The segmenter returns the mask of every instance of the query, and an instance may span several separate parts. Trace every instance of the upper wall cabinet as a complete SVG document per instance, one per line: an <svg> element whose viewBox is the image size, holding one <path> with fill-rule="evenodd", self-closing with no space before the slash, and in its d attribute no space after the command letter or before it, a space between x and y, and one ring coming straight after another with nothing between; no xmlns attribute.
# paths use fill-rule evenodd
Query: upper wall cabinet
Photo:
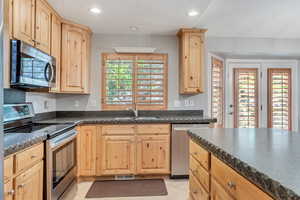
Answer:
<svg viewBox="0 0 300 200"><path fill-rule="evenodd" d="M67 24L63 23L62 28L62 56L61 79L61 91L67 93L89 93L89 69L90 51L89 53L90 45L90 35L91 35L90 31L83 28L79 26L72 24Z"/></svg>
<svg viewBox="0 0 300 200"><path fill-rule="evenodd" d="M29 44L34 45L35 43L35 0L14 0L13 3L13 37L17 39L21 40Z"/></svg>
<svg viewBox="0 0 300 200"><path fill-rule="evenodd" d="M198 29L180 29L177 35L179 38L179 44L180 74L180 94L195 94L204 92L204 83L203 79L204 73L204 46L205 34L206 30Z"/></svg>
<svg viewBox="0 0 300 200"><path fill-rule="evenodd" d="M36 19L35 30L36 28L35 35L35 39L36 47L45 52L50 54L51 40L51 10L43 0L37 0L36 3Z"/></svg>
<svg viewBox="0 0 300 200"><path fill-rule="evenodd" d="M51 26L51 11L46 2L42 0L13 0L13 38L21 40L33 46L35 46L46 53L50 53L51 38L50 34Z"/></svg>
<svg viewBox="0 0 300 200"><path fill-rule="evenodd" d="M60 84L61 78L60 80L61 70L61 46L62 28L62 23L60 17L54 14L52 14L51 29L51 56L55 57L56 61L56 82L54 86L52 87L50 91L53 92L60 92Z"/></svg>

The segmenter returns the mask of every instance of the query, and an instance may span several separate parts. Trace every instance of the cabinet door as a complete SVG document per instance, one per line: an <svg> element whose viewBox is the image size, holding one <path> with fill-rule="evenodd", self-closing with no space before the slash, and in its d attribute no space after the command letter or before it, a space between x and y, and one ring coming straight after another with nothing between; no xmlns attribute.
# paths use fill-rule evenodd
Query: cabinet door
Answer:
<svg viewBox="0 0 300 200"><path fill-rule="evenodd" d="M13 200L14 190L13 191L12 181L10 181L4 184L4 200Z"/></svg>
<svg viewBox="0 0 300 200"><path fill-rule="evenodd" d="M211 182L211 200L235 200L221 187L223 186L219 185L212 177Z"/></svg>
<svg viewBox="0 0 300 200"><path fill-rule="evenodd" d="M13 3L13 34L14 38L21 40L29 44L34 45L35 31L35 0L14 0Z"/></svg>
<svg viewBox="0 0 300 200"><path fill-rule="evenodd" d="M102 174L108 175L135 174L135 149L136 151L135 142L135 137L133 136L103 136L102 139Z"/></svg>
<svg viewBox="0 0 300 200"><path fill-rule="evenodd" d="M79 127L78 144L78 175L81 176L91 176L96 175L96 146L97 130L97 126L96 126L90 125L92 126L81 126Z"/></svg>
<svg viewBox="0 0 300 200"><path fill-rule="evenodd" d="M56 58L56 70L55 87L54 85L51 89L51 92L59 92L60 90L60 83L61 65L61 36L62 32L61 28L62 24L60 18L53 14L52 16L51 29L51 39L52 37L51 44L51 55Z"/></svg>
<svg viewBox="0 0 300 200"><path fill-rule="evenodd" d="M200 69L204 66L202 66L202 59L201 54L203 54L202 49L202 43L201 34L197 33L190 33L189 36L189 56L188 54L189 60L189 65L187 69L187 86L189 91L190 89L190 92L196 92L194 93L200 92L201 82L201 76L202 70Z"/></svg>
<svg viewBox="0 0 300 200"><path fill-rule="evenodd" d="M42 200L43 198L43 163L42 161L37 164L20 175L15 178L15 187L16 191L15 196L15 200Z"/></svg>
<svg viewBox="0 0 300 200"><path fill-rule="evenodd" d="M35 33L36 47L45 52L49 54L50 54L51 40L51 12L49 8L43 0L37 0L36 3L36 23L35 27L36 31Z"/></svg>
<svg viewBox="0 0 300 200"><path fill-rule="evenodd" d="M170 136L168 135L154 135L152 136L138 136L137 151L137 173L140 174L158 174L156 173L162 174L162 173L166 174L170 172Z"/></svg>
<svg viewBox="0 0 300 200"><path fill-rule="evenodd" d="M83 30L79 28L69 25L63 23L62 30L62 75L61 86L63 92L67 92L82 93L84 90L84 84L83 86L85 80L83 80L85 70L83 69L86 58L86 52L87 44L85 35Z"/></svg>

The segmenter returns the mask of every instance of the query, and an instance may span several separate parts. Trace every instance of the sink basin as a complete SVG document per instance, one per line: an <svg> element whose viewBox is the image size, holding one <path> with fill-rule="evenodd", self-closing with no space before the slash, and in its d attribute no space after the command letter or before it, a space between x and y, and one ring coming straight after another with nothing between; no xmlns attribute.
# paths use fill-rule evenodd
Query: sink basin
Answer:
<svg viewBox="0 0 300 200"><path fill-rule="evenodd" d="M157 117L138 117L135 119L140 120L156 120L159 118Z"/></svg>
<svg viewBox="0 0 300 200"><path fill-rule="evenodd" d="M133 120L135 118L131 117L119 117L115 118L115 120Z"/></svg>

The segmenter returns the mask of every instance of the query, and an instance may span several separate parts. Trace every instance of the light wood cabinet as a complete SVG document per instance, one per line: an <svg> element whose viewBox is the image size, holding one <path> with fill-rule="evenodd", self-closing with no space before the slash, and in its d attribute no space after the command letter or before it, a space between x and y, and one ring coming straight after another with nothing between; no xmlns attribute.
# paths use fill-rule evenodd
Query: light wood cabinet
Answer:
<svg viewBox="0 0 300 200"><path fill-rule="evenodd" d="M211 200L233 200L235 199L231 197L222 187L213 177L211 180Z"/></svg>
<svg viewBox="0 0 300 200"><path fill-rule="evenodd" d="M228 193L236 199L251 200L255 199L266 200L271 200L272 198L250 182L236 172L224 163L218 159L214 156L212 156L211 163L211 173L212 175Z"/></svg>
<svg viewBox="0 0 300 200"><path fill-rule="evenodd" d="M170 136L168 135L151 135L147 136L137 136L137 173L140 174L166 174L170 173Z"/></svg>
<svg viewBox="0 0 300 200"><path fill-rule="evenodd" d="M15 178L15 200L42 200L43 198L43 163L42 161L37 164Z"/></svg>
<svg viewBox="0 0 300 200"><path fill-rule="evenodd" d="M13 3L13 37L15 38L23 41L34 46L35 44L35 0L14 0Z"/></svg>
<svg viewBox="0 0 300 200"><path fill-rule="evenodd" d="M89 60L90 36L90 32L79 27L75 25L63 23L62 28L62 47L61 84L61 91L68 93L89 93Z"/></svg>
<svg viewBox="0 0 300 200"><path fill-rule="evenodd" d="M180 52L179 50L180 66L180 94L195 94L204 92L204 79L203 81L204 75L204 48L205 34L206 30L198 29L180 29L177 35L179 38L179 46Z"/></svg>
<svg viewBox="0 0 300 200"><path fill-rule="evenodd" d="M4 200L43 200L43 172L44 144L42 143L11 155L5 158L4 163L4 178L5 176L4 185Z"/></svg>
<svg viewBox="0 0 300 200"><path fill-rule="evenodd" d="M136 153L135 137L133 136L103 136L102 139L102 174L107 175L114 175L131 174L135 174L135 151Z"/></svg>
<svg viewBox="0 0 300 200"><path fill-rule="evenodd" d="M96 144L97 136L97 126L90 125L88 126L81 126L76 128L79 132L79 133L77 137L77 151L78 157L77 161L78 167L78 175L81 176L92 176L96 175L96 148L97 142Z"/></svg>
<svg viewBox="0 0 300 200"><path fill-rule="evenodd" d="M251 200L255 199L266 200L271 200L272 198L266 193L260 189L227 165L193 141L190 140L190 192L191 199L207 199L204 194L203 190L210 194L210 200ZM204 167L203 163L206 164L211 167L206 168Z"/></svg>
<svg viewBox="0 0 300 200"><path fill-rule="evenodd" d="M4 200L13 200L13 198L15 191L13 189L12 181L10 181L4 184Z"/></svg>
<svg viewBox="0 0 300 200"><path fill-rule="evenodd" d="M60 92L60 84L61 78L60 80L61 68L61 47L62 27L62 23L60 17L54 14L52 14L51 21L51 56L55 57L56 61L56 69L55 84L51 89L50 91L53 92Z"/></svg>
<svg viewBox="0 0 300 200"><path fill-rule="evenodd" d="M36 0L35 25L35 44L37 48L49 54L50 54L51 44L51 10L43 0Z"/></svg>

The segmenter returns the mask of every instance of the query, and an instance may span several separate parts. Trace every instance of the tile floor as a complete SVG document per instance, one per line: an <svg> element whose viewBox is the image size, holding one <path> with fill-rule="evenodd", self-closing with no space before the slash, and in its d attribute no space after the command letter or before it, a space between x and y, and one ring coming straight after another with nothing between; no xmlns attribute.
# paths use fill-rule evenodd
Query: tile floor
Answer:
<svg viewBox="0 0 300 200"><path fill-rule="evenodd" d="M85 182L78 184L78 190L75 197L69 197L65 199L70 200L188 200L188 180L175 180L165 179L166 187L167 185L168 194L167 196L145 197L133 197L113 198L100 198L86 199L85 196L89 189L92 183L93 182Z"/></svg>

